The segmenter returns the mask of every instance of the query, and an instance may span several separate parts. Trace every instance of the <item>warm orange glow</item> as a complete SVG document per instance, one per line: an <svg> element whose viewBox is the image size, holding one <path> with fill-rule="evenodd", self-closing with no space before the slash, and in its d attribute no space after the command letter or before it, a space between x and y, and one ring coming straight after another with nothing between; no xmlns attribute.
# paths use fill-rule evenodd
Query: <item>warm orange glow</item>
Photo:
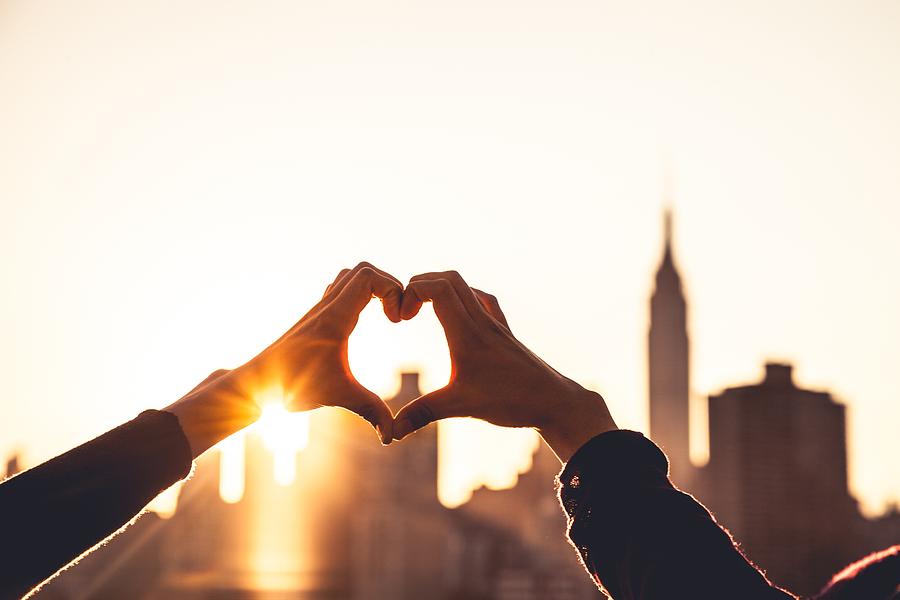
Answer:
<svg viewBox="0 0 900 600"><path fill-rule="evenodd" d="M156 513L161 518L166 519L170 518L175 514L178 504L178 500L183 482L178 482L161 493L148 505L148 509Z"/></svg>
<svg viewBox="0 0 900 600"><path fill-rule="evenodd" d="M259 421L253 426L261 437L266 448L273 454L274 466L274 477L277 483L283 486L288 486L294 482L296 471L296 454L306 448L309 440L309 415L305 413L294 413L288 412L282 402L263 404L263 413Z"/></svg>
<svg viewBox="0 0 900 600"><path fill-rule="evenodd" d="M871 515L900 498L900 477L890 460L900 411L893 373L900 346L898 258L900 81L896 76L896 2L819 3L809 16L798 3L718 3L715 10L686 9L682 3L533 3L511 13L508 3L368 3L245 3L239 12L202 0L179 14L186 26L174 28L164 3L4 3L0 28L0 90L0 138L0 267L6 291L0 322L0 374L6 390L0 429L0 456L23 446L33 466L152 406L166 406L218 367L240 365L279 336L317 302L338 270L366 258L403 280L425 271L457 268L472 284L498 295L517 337L560 372L603 393L619 426L646 428L646 304L659 249L658 214L664 200L678 213L678 248L691 301L691 363L694 399L757 376L758 365L772 355L795 361L800 384L836 391L849 408L850 486ZM429 385L442 377L443 335L426 311L409 324L391 325L373 302L371 328L351 346L353 371L376 393L390 394L397 367L419 366ZM446 454L444 485L465 496L486 461L502 467L521 458L489 434L469 442L479 456ZM670 157L674 184L663 199L660 151ZM448 426L446 438L463 447L471 432ZM158 32L181 52L160 52ZM101 19L78 18L93 5ZM403 337L421 325L426 337ZM49 52L46 39L68 51ZM703 459L702 437L693 457ZM215 13L218 27L203 27Z"/></svg>
<svg viewBox="0 0 900 600"><path fill-rule="evenodd" d="M231 504L239 502L243 498L245 486L245 434L242 432L229 437L218 445L221 453L220 464L219 494L223 501Z"/></svg>

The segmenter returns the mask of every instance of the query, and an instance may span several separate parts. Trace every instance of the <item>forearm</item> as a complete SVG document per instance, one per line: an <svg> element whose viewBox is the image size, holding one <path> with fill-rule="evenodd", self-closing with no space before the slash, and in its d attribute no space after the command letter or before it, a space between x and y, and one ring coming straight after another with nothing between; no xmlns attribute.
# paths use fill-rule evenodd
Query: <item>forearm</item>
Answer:
<svg viewBox="0 0 900 600"><path fill-rule="evenodd" d="M26 594L69 563L125 525L157 495L190 472L191 451L175 416L159 411L146 411L135 419L89 442L0 484L0 517L2 521L4 566L0 573L0 597L16 597Z"/></svg>
<svg viewBox="0 0 900 600"><path fill-rule="evenodd" d="M234 370L194 390L164 410L177 417L182 430L190 445L192 458L196 458L223 439L251 424L259 418L260 410L247 391L251 387L244 382L251 377L239 370Z"/></svg>
<svg viewBox="0 0 900 600"><path fill-rule="evenodd" d="M602 397L597 393L586 389L574 382L560 376L561 380L555 391L551 394L553 407L548 411L537 428L542 437L562 463L566 463L583 445L596 436L609 431L615 431L617 427Z"/></svg>
<svg viewBox="0 0 900 600"><path fill-rule="evenodd" d="M793 597L773 586L743 556L705 508L690 496L675 489L667 478L668 462L660 450L637 432L619 431L598 436L577 452L560 476L562 502L569 519L569 538L580 553L590 574L618 600L651 600L676 597L788 600Z"/></svg>

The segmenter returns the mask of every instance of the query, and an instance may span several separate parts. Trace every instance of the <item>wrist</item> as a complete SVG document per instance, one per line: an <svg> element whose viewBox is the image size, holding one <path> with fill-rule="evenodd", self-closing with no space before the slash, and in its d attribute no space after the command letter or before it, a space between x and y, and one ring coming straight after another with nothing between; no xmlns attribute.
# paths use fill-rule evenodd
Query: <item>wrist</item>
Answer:
<svg viewBox="0 0 900 600"><path fill-rule="evenodd" d="M562 463L566 463L579 448L592 438L602 433L618 429L601 395L586 389L574 382L568 381L557 397L557 401L551 404L555 407L544 424L536 429L554 452Z"/></svg>
<svg viewBox="0 0 900 600"><path fill-rule="evenodd" d="M187 395L163 410L177 416L182 430L191 448L193 458L197 458L204 452L223 439L251 424L259 418L260 409L248 394L244 393L236 383L236 378L229 375Z"/></svg>

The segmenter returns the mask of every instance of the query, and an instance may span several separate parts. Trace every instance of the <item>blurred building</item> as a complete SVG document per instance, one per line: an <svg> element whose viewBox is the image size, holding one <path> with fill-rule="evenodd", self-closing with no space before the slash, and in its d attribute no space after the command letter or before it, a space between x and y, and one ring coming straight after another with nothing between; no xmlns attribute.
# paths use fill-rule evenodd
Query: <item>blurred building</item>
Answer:
<svg viewBox="0 0 900 600"><path fill-rule="evenodd" d="M848 489L845 408L827 392L802 389L795 385L790 364L767 364L761 383L730 388L709 398L708 413L710 460L705 468L692 467L689 455L689 366L686 304L679 275L673 261L671 215L666 215L663 257L656 276L656 288L651 298L649 346L650 435L669 455L673 482L696 496L712 510L720 523L727 527L748 557L768 574L771 580L799 594L812 594L822 588L836 571L862 555L900 542L900 517L895 509L877 520L864 519Z"/></svg>
<svg viewBox="0 0 900 600"><path fill-rule="evenodd" d="M513 489L496 491L485 488L475 490L470 501L456 511L477 524L483 524L503 533L503 538L492 537L502 553L495 557L495 571L501 578L497 582L494 575L484 578L488 585L499 586L495 593L481 596L485 598L498 598L570 599L602 597L583 568L565 534L566 520L563 516L552 482L560 470L560 462L546 444L541 442L533 457L532 468L520 476ZM472 536L462 536L471 545Z"/></svg>
<svg viewBox="0 0 900 600"><path fill-rule="evenodd" d="M511 490L477 489L468 504L447 510L437 499L438 431L434 423L401 443L382 448L368 424L348 412L332 409L312 412L309 445L296 455L291 484L276 482L276 458L257 434L246 435L243 496L231 505L220 500L220 454L212 451L199 460L193 477L182 489L177 512L168 520L149 514L49 584L38 598L209 600L253 599L360 600L585 600L600 597L564 537L564 521L552 484L560 465L543 443L535 453L532 466ZM769 364L760 383L729 388L709 398L710 461L704 468L692 467L689 455L689 343L685 294L673 253L671 217L667 215L664 251L650 305L649 357L650 435L669 454L675 483L700 498L732 533L745 552L775 582L801 594L813 594L843 565L867 553L900 542L900 513L896 508L876 519L865 519L848 490L845 409L826 392L802 389L794 383L790 365ZM388 402L395 411L419 395L417 373L405 373L398 394ZM11 461L6 468L10 475L20 467Z"/></svg>
<svg viewBox="0 0 900 600"><path fill-rule="evenodd" d="M650 435L670 458L670 468L672 479L682 485L688 486L693 473L689 457L689 342L687 328L687 305L682 288L681 279L674 262L672 243L672 223L671 214L667 212L665 216L665 235L663 259L657 271L650 306L651 317L648 340L650 424Z"/></svg>
<svg viewBox="0 0 900 600"><path fill-rule="evenodd" d="M770 577L796 591L812 592L822 587L833 574L858 556L861 546L855 520L858 513L856 502L848 493L844 406L835 402L829 393L801 389L793 383L791 365L767 364L764 379L758 384L730 388L709 398L710 462L703 472L710 484L705 488L704 497L708 505L729 528L755 562L765 569Z"/></svg>
<svg viewBox="0 0 900 600"><path fill-rule="evenodd" d="M368 424L349 412L333 409L312 412L309 445L297 454L293 483L281 486L273 475L275 458L258 435L247 435L244 495L233 505L220 500L220 454L212 451L199 460L193 476L182 488L177 512L166 521L151 513L55 580L41 594L47 598L126 598L162 600L252 599L357 600L584 600L602 597L577 562L577 555L564 539L565 520L555 496L554 479L560 464L543 444L534 457L534 466L511 491L477 490L471 502L458 509L447 509L438 500L438 429L434 423L401 443L382 448ZM403 373L399 393L388 402L394 411L420 395L417 373Z"/></svg>

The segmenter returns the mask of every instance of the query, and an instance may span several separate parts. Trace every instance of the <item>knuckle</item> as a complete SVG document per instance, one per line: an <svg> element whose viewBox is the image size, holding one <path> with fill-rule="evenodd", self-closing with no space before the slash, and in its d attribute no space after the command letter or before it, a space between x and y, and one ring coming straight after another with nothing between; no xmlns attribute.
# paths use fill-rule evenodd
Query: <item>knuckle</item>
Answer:
<svg viewBox="0 0 900 600"><path fill-rule="evenodd" d="M374 269L374 266L370 263L366 261L361 261L361 262L357 264L356 269L358 270L362 270L367 268L370 269Z"/></svg>
<svg viewBox="0 0 900 600"><path fill-rule="evenodd" d="M434 281L437 289L440 293L444 294L451 293L454 289L453 285L450 280L442 278Z"/></svg>
<svg viewBox="0 0 900 600"><path fill-rule="evenodd" d="M409 418L415 429L421 428L436 420L434 412L431 407L424 403L420 403L416 408L416 410L411 411Z"/></svg>
<svg viewBox="0 0 900 600"><path fill-rule="evenodd" d="M457 270L450 270L442 273L442 277L448 280L457 282L461 282L463 281L462 277Z"/></svg>

